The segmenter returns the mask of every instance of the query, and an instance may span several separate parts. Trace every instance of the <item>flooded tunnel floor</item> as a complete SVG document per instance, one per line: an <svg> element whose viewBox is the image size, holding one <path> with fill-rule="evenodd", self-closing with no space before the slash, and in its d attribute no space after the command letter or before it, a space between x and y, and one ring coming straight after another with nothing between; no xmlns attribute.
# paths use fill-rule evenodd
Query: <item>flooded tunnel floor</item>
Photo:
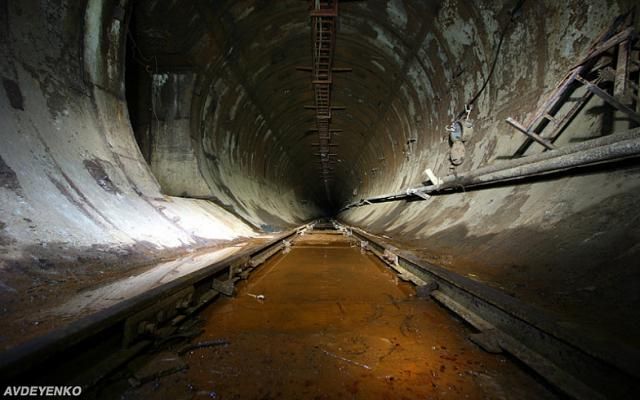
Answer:
<svg viewBox="0 0 640 400"><path fill-rule="evenodd" d="M395 275L370 254L364 254L345 237L335 234L317 232L297 239L288 254L275 257L253 273L249 280L239 285L235 298L224 298L205 309L201 316L205 321L204 332L192 342L226 339L229 345L195 349L183 355L189 369L154 380L124 394L124 398L310 399L332 399L353 398L370 399L501 398L536 399L553 397L546 388L504 356L485 353L466 339L470 329L432 301L416 298L412 285L396 280ZM257 299L258 294L264 296L263 302Z"/></svg>

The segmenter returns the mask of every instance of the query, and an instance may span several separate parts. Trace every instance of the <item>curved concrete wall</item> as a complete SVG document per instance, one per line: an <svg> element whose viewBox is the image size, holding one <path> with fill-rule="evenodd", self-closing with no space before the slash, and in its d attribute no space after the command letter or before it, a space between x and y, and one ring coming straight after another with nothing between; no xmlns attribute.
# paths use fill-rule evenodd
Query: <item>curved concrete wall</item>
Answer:
<svg viewBox="0 0 640 400"><path fill-rule="evenodd" d="M0 8L0 48L4 95L0 95L0 245L2 249L2 293L13 296L19 279L60 271L63 265L77 265L79 256L112 266L123 253L136 262L197 245L255 235L253 228L269 231L300 223L360 198L401 190L422 182L427 167L440 176L451 173L446 127L484 84L503 30L504 38L491 81L476 102L470 116L475 123L474 134L466 144L467 159L456 171L465 171L498 161L514 152L524 138L502 121L508 116L524 121L614 17L630 9L632 1L527 1L518 9L515 2L475 1L374 0L341 4L335 66L353 68L353 73L335 76L333 102L348 108L336 113L331 127L340 128L336 182L328 195L319 183L313 157L313 113L302 108L313 103L310 76L294 67L310 65L308 4L297 0L153 1L91 0L84 2L5 2ZM623 332L625 338L639 331L631 315L638 304L638 210L639 182L637 165L628 165L616 170L439 197L423 202L365 206L338 215L346 222L387 237L427 258L556 313L565 323ZM593 100L560 138L558 145L630 128L629 121L615 114L611 125L602 118L602 104ZM137 72L134 121L138 146L131 130L125 97L124 36L134 43L129 55ZM136 24L128 36L125 31L132 17ZM613 303L620 311L607 313Z"/></svg>
<svg viewBox="0 0 640 400"><path fill-rule="evenodd" d="M558 179L543 179L535 182L433 197L429 200L410 203L400 202L366 206L349 210L339 215L342 220L391 239L400 247L410 249L423 258L466 275L547 310L566 326L587 328L590 335L615 333L622 341L635 342L640 328L633 316L640 304L638 258L640 254L637 204L640 200L640 170L633 163L616 170L599 171ZM369 173L343 189L343 195L354 200L419 186L427 178L423 171L430 167L439 177L499 162L511 156L524 141L524 136L503 121L508 117L525 122L602 31L620 14L630 9L630 3L591 2L526 2L507 31L490 84L478 99L470 115L474 123L474 134L466 144L466 161L454 171L447 159L449 146L445 129L478 89L488 72L499 33L508 19L505 9L494 3L469 7L460 2L445 2L435 18L436 39L425 39L407 70L407 77L390 111L399 119L385 132L374 132L368 146L378 150L384 159L376 162L372 151L364 152L355 170ZM559 146L630 129L634 125L622 114L615 113L612 125L603 119L607 109L598 98L591 100L556 142ZM418 140L402 153L393 140L412 135ZM426 80L433 82L431 90L419 90ZM433 50L433 40L440 40L441 53ZM383 172L372 178L370 171L374 166ZM542 146L534 145L528 153L542 152ZM438 71L431 66L440 64L446 69Z"/></svg>
<svg viewBox="0 0 640 400"><path fill-rule="evenodd" d="M137 145L130 126L124 94L124 46L126 15L124 2L92 0L86 2L3 2L0 9L0 72L3 87L0 94L0 277L1 320L14 319L43 304L53 305L69 291L117 278L134 268L201 248L217 247L256 236L262 224L279 230L310 217L306 214L289 212L287 196L270 187L254 185L247 178L242 181L248 188L242 195L274 204L281 216L277 223L261 220L259 214L238 217L210 201L167 196L158 184Z"/></svg>

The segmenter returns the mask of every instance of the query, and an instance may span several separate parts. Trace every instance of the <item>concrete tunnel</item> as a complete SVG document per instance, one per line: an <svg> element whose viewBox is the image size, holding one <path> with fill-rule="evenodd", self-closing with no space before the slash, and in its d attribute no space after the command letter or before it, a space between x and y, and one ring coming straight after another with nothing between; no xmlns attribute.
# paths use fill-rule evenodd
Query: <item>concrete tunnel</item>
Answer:
<svg viewBox="0 0 640 400"><path fill-rule="evenodd" d="M0 245L0 389L5 397L72 388L88 398L632 398L639 388L640 224L640 99L640 14L633 0L544 1L298 0L157 0L11 1L0 2Z"/></svg>

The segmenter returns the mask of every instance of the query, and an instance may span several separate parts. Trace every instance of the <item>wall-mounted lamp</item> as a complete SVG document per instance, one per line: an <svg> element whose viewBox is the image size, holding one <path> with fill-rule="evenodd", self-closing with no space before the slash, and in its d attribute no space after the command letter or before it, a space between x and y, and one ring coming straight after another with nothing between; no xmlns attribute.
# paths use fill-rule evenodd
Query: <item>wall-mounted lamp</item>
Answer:
<svg viewBox="0 0 640 400"><path fill-rule="evenodd" d="M445 128L449 132L450 154L450 161L455 166L461 165L464 161L466 153L464 142L468 141L473 134L473 122L469 117L472 107L468 106L465 106L466 116L464 119L456 120L451 123L451 125Z"/></svg>

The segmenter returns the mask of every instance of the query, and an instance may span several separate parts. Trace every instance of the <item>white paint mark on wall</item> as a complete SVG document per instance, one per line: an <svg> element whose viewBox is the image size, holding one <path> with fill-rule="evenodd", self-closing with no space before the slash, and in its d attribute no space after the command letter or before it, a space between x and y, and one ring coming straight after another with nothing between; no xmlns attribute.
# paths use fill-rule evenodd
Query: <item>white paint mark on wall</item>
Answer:
<svg viewBox="0 0 640 400"><path fill-rule="evenodd" d="M236 100L236 101L231 108L230 113L230 120L234 120L235 119L238 108L245 94L245 92L244 91L240 91L240 93Z"/></svg>
<svg viewBox="0 0 640 400"><path fill-rule="evenodd" d="M154 74L152 80L153 78L153 86L157 88L161 88L168 80L168 74Z"/></svg>
<svg viewBox="0 0 640 400"><path fill-rule="evenodd" d="M377 61L375 60L370 60L371 63L382 71L385 72L386 70L384 66Z"/></svg>
<svg viewBox="0 0 640 400"><path fill-rule="evenodd" d="M252 5L251 7L246 8L237 18L239 21L245 18L251 14L254 10L255 9Z"/></svg>
<svg viewBox="0 0 640 400"><path fill-rule="evenodd" d="M391 41L380 27L373 25L375 26L371 26L376 33L376 40L387 47L393 49L394 47L393 43Z"/></svg>
<svg viewBox="0 0 640 400"><path fill-rule="evenodd" d="M386 7L386 11L389 18L393 24L401 27L406 29L407 22L408 20L406 11L402 0L389 0Z"/></svg>

